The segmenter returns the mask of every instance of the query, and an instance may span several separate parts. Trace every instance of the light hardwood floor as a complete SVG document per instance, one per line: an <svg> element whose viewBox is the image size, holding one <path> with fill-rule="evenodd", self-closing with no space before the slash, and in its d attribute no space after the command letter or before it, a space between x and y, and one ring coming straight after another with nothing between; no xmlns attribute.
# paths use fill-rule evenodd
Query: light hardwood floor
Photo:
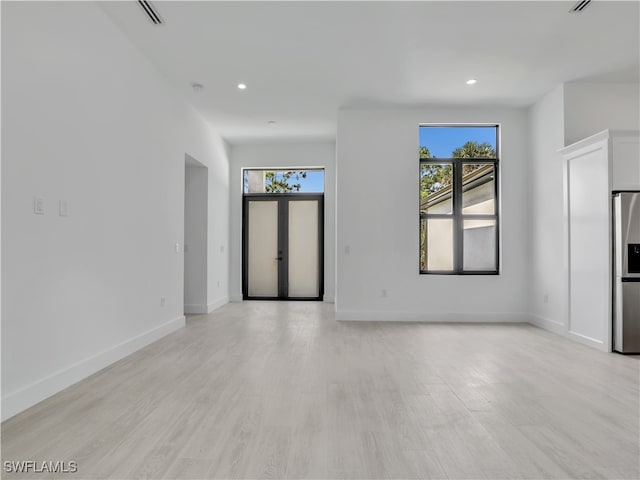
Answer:
<svg viewBox="0 0 640 480"><path fill-rule="evenodd" d="M531 326L519 324L336 323L331 305L312 302L246 302L227 305L212 314L188 318L187 326L2 424L2 460L75 460L79 472L57 476L63 478L488 478L639 478L639 358L602 353ZM2 478L43 478L47 475L6 475Z"/></svg>

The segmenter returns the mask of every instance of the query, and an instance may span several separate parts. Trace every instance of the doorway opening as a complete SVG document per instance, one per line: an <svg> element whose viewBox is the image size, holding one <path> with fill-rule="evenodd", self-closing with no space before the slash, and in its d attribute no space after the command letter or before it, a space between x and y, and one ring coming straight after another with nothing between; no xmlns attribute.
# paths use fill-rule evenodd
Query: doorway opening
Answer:
<svg viewBox="0 0 640 480"><path fill-rule="evenodd" d="M324 171L320 169L298 170L264 170L248 169L243 172L244 187L243 196L243 234L242 277L243 299L250 300L322 300L324 292Z"/></svg>
<svg viewBox="0 0 640 480"><path fill-rule="evenodd" d="M207 264L208 214L208 168L190 156L185 155L185 191L184 214L184 237L183 241L184 261L184 314L190 314L207 313Z"/></svg>

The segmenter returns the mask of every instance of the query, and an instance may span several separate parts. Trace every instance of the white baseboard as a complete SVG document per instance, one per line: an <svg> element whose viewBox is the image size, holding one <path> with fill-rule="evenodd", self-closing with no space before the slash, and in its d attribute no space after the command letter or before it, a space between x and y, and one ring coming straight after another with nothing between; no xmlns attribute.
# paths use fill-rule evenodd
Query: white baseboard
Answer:
<svg viewBox="0 0 640 480"><path fill-rule="evenodd" d="M150 344L168 334L185 326L185 317L181 316L90 357L80 361L64 369L58 371L19 390L7 394L2 397L2 408L1 417L3 421L19 413L62 390L93 374L117 361Z"/></svg>
<svg viewBox="0 0 640 480"><path fill-rule="evenodd" d="M568 339L605 352L610 352L611 350L604 342L567 329L567 328L563 323L543 317L531 313L529 323L535 326L562 336Z"/></svg>
<svg viewBox="0 0 640 480"><path fill-rule="evenodd" d="M543 317L534 314L530 314L529 317L530 317L529 322L533 325L552 332L562 335L566 334L566 329L563 323Z"/></svg>
<svg viewBox="0 0 640 480"><path fill-rule="evenodd" d="M213 302L208 304L184 304L184 315L206 314L210 313L218 308L219 308L229 302L229 297L223 297Z"/></svg>
<svg viewBox="0 0 640 480"><path fill-rule="evenodd" d="M233 302L242 302L243 300L243 295L241 294L231 294L230 297L230 301Z"/></svg>
<svg viewBox="0 0 640 480"><path fill-rule="evenodd" d="M229 297L225 296L207 305L207 312L205 313L210 313L215 310L223 306L228 303L229 303Z"/></svg>
<svg viewBox="0 0 640 480"><path fill-rule="evenodd" d="M324 295L323 298L323 302L328 303L335 303L335 299L334 296L330 295Z"/></svg>
<svg viewBox="0 0 640 480"><path fill-rule="evenodd" d="M602 351L609 352L612 350L606 346L604 341L598 340L576 332L568 331L565 336L577 342L597 349Z"/></svg>
<svg viewBox="0 0 640 480"><path fill-rule="evenodd" d="M185 315L189 315L204 314L209 313L207 309L207 305L203 304L185 304L184 307L184 313Z"/></svg>
<svg viewBox="0 0 640 480"><path fill-rule="evenodd" d="M410 322L448 322L481 323L493 322L504 323L526 323L530 319L527 315L520 313L506 313L502 312L490 313L461 313L453 312L437 313L415 312L394 312L374 311L336 310L336 320L343 321L387 321Z"/></svg>

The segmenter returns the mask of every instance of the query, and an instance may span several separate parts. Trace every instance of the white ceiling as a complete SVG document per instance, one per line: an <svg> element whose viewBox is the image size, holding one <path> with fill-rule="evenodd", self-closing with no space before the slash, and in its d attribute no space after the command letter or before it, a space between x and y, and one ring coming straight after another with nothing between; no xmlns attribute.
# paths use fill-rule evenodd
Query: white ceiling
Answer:
<svg viewBox="0 0 640 480"><path fill-rule="evenodd" d="M582 14L567 13L574 1L446 2L154 2L166 24L154 27L136 2L101 2L102 8L168 79L231 143L288 138L334 138L339 107L402 106L426 104L505 105L528 105L561 82L582 80L638 82L640 63L640 3L594 0ZM192 81L204 84L204 90L196 95L191 88ZM473 76L479 83L467 87L465 81ZM244 81L249 88L241 92L235 85Z"/></svg>

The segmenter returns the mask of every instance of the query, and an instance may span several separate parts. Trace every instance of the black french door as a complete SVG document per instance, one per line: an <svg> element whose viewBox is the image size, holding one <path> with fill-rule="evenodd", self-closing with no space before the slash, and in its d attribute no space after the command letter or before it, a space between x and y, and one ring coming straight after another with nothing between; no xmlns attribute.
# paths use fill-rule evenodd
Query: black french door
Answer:
<svg viewBox="0 0 640 480"><path fill-rule="evenodd" d="M243 299L248 300L322 300L324 285L324 194L283 193L281 194L245 194L243 200L243 240L242 277Z"/></svg>

